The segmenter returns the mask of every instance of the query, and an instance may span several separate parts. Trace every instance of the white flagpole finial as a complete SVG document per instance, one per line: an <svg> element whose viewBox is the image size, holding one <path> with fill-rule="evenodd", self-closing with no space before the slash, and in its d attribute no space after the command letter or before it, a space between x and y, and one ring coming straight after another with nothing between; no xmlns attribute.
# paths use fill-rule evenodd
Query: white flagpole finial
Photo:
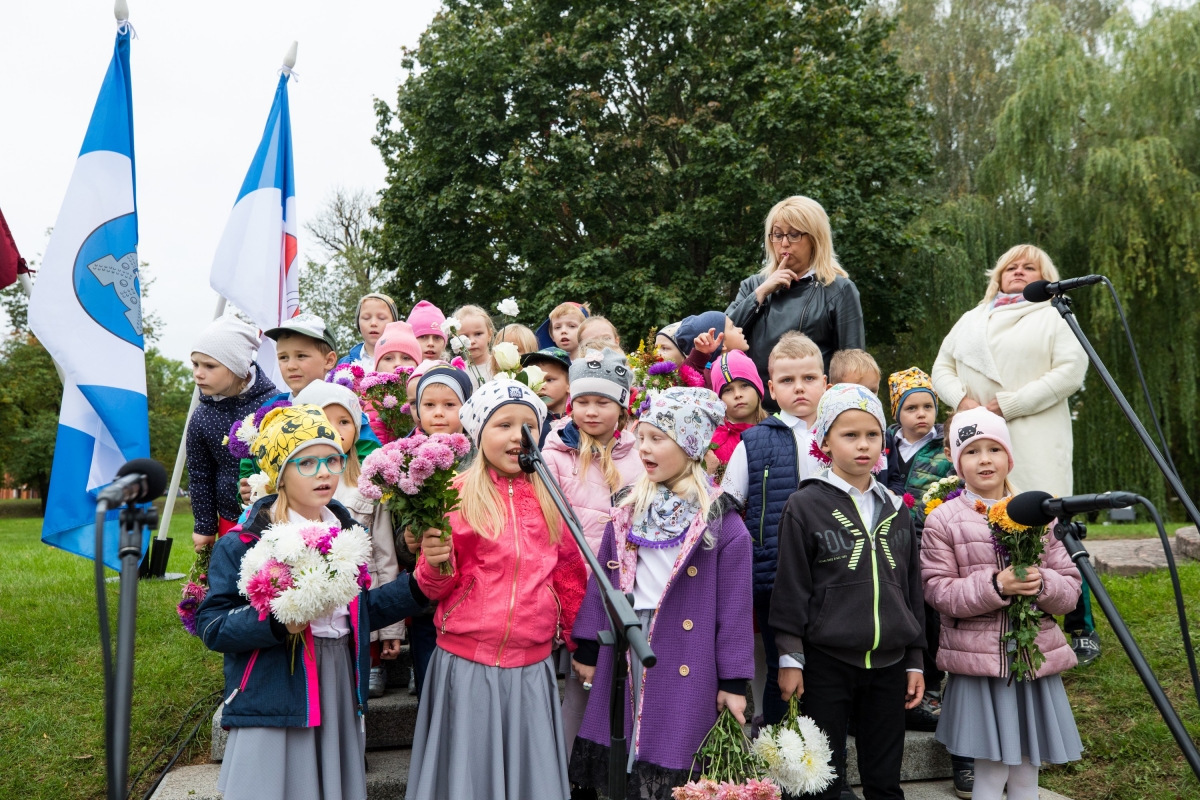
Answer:
<svg viewBox="0 0 1200 800"><path fill-rule="evenodd" d="M114 14L118 22L127 22L129 18L129 10L127 0L116 0L114 8Z"/></svg>
<svg viewBox="0 0 1200 800"><path fill-rule="evenodd" d="M285 56L283 63L284 68L289 71L293 69L295 66L297 58L298 42L293 41L288 50Z"/></svg>

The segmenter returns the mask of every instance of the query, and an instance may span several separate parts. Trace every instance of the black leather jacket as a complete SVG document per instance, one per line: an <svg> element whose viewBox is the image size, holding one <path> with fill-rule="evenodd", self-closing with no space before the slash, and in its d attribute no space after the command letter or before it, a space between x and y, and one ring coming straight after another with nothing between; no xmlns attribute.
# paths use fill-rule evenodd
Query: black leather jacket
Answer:
<svg viewBox="0 0 1200 800"><path fill-rule="evenodd" d="M854 348L865 349L865 333L859 293L851 279L839 276L828 287L813 279L804 279L769 296L761 306L756 302L755 289L765 281L760 273L741 281L737 297L724 312L736 325L743 328L750 345L749 354L756 365L765 386L768 379L767 365L770 352L781 336L788 331L798 330L813 340L821 350L827 375L832 354L837 350Z"/></svg>

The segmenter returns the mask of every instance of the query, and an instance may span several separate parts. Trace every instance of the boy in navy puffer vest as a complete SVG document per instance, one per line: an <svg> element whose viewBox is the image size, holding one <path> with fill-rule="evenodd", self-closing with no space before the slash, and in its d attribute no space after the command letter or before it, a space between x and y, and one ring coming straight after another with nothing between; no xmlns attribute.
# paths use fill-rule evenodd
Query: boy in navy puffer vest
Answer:
<svg viewBox="0 0 1200 800"><path fill-rule="evenodd" d="M771 352L768 364L770 394L780 406L780 412L742 433L742 440L732 454L721 487L745 505L747 526L753 542L753 581L755 616L762 636L765 654L765 680L761 708L765 724L779 724L787 710L778 688L778 654L773 631L768 621L777 560L779 522L788 499L803 479L816 472L821 465L811 453L812 441L810 430L815 420L818 403L826 388L821 352L815 343L803 334L794 332L783 335Z"/></svg>

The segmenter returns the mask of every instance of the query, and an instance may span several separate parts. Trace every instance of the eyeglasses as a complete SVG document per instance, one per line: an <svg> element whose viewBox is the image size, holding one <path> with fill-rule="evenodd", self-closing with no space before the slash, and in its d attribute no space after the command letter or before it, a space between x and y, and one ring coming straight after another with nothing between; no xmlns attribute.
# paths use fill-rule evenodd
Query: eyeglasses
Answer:
<svg viewBox="0 0 1200 800"><path fill-rule="evenodd" d="M344 471L346 464L346 456L342 454L334 454L326 457L304 456L288 460L287 463L292 463L296 465L297 472L304 477L312 477L318 473L323 463L331 475L339 475Z"/></svg>
<svg viewBox="0 0 1200 800"><path fill-rule="evenodd" d="M773 232L768 235L770 239L775 242L781 242L786 238L790 243L794 243L798 241L809 234L804 232L796 233L775 233Z"/></svg>

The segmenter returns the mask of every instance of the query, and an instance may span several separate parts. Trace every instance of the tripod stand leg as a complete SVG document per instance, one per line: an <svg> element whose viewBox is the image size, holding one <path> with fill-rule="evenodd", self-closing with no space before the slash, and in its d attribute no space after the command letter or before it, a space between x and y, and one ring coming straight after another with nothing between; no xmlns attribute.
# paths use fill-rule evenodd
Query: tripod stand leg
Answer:
<svg viewBox="0 0 1200 800"><path fill-rule="evenodd" d="M1175 710L1171 704L1124 621L1100 580L1081 542L1071 533L1061 538L1069 554L1087 583L1150 696L1197 778L1200 779L1200 754Z"/></svg>

